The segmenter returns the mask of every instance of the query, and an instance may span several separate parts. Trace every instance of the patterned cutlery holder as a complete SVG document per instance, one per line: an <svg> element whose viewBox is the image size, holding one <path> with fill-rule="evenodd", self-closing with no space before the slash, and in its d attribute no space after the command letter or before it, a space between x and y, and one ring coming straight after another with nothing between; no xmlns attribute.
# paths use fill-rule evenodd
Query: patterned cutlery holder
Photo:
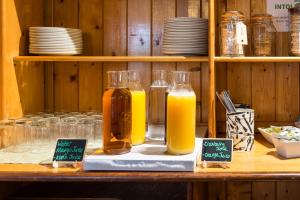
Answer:
<svg viewBox="0 0 300 200"><path fill-rule="evenodd" d="M226 130L227 138L229 138L233 139L233 146L235 151L251 151L254 141L254 110L252 109L237 109L237 112L233 113L227 113L226 116Z"/></svg>

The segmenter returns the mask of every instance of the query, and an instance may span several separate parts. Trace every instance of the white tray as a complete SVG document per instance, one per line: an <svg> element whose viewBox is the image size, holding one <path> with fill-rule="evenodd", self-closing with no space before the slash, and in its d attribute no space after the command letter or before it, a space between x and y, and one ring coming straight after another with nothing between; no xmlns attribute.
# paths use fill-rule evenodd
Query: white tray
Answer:
<svg viewBox="0 0 300 200"><path fill-rule="evenodd" d="M194 152L190 154L184 155L171 155L166 153L166 147L161 143L147 143L142 145L136 146L132 148L130 153L119 155L106 155L100 152L99 155L92 155L86 156L83 162L83 168L88 171L91 170L116 171L194 171L196 164L197 156L201 149L201 139L196 139L196 143Z"/></svg>

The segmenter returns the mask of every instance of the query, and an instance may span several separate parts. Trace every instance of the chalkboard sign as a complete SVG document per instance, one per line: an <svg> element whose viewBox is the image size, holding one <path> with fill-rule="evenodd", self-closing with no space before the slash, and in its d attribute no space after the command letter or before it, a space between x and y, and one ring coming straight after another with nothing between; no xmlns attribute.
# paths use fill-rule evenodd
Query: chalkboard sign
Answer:
<svg viewBox="0 0 300 200"><path fill-rule="evenodd" d="M214 162L231 162L232 158L232 150L233 148L232 143L232 139L203 139L202 148L202 152L201 161Z"/></svg>
<svg viewBox="0 0 300 200"><path fill-rule="evenodd" d="M56 146L55 153L54 151L53 161L62 162L69 162L82 161L84 156L85 150L86 145L87 141L86 139L58 139Z"/></svg>

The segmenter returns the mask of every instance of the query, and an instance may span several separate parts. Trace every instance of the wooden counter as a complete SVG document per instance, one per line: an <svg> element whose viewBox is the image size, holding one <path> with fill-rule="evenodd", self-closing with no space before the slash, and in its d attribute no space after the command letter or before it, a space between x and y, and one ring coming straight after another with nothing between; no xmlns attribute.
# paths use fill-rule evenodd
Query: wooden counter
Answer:
<svg viewBox="0 0 300 200"><path fill-rule="evenodd" d="M67 168L54 169L49 166L21 164L17 165L13 164L4 164L0 165L0 181L84 181L104 181L129 182L137 181L142 182L156 181L165 182L184 182L230 180L296 180L300 179L300 159L285 159L276 155L276 150L261 137L261 135L257 135L254 150L248 153L244 153L234 152L233 161L228 169L217 168L211 168L203 169L198 167L196 172L85 172L78 168L77 169Z"/></svg>

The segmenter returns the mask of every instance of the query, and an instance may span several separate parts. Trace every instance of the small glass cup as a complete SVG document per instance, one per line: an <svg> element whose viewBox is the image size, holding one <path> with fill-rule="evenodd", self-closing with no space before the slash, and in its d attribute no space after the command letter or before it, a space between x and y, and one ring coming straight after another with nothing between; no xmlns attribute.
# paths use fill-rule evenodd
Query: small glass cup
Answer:
<svg viewBox="0 0 300 200"><path fill-rule="evenodd" d="M50 139L50 126L49 122L45 119L39 119L41 120L33 121L32 120L31 129L31 134L33 138L33 145L34 147L31 152L39 154L39 153L48 151L51 146Z"/></svg>
<svg viewBox="0 0 300 200"><path fill-rule="evenodd" d="M55 145L57 140L61 135L61 119L58 117L50 117L48 118L44 118L48 121L50 130L50 136L51 144L54 145Z"/></svg>
<svg viewBox="0 0 300 200"><path fill-rule="evenodd" d="M100 115L92 115L92 116L94 119L94 134L93 132L94 138L94 146L97 147L102 146L102 130L103 118L102 114L98 114Z"/></svg>
<svg viewBox="0 0 300 200"><path fill-rule="evenodd" d="M78 120L77 133L77 137L83 139L87 139L88 141L87 146L88 144L88 148L93 146L94 140L94 119L91 117L85 117L87 118L82 118Z"/></svg>
<svg viewBox="0 0 300 200"><path fill-rule="evenodd" d="M76 138L76 136L78 120L76 117L65 117L67 118L62 118L61 121L61 132L60 136L63 138Z"/></svg>
<svg viewBox="0 0 300 200"><path fill-rule="evenodd" d="M14 139L15 134L14 127L14 121L12 120L2 120L4 121L0 121L0 138L2 138L1 141L0 146L2 149L3 147L5 152L10 152L12 151L15 144L14 143Z"/></svg>

